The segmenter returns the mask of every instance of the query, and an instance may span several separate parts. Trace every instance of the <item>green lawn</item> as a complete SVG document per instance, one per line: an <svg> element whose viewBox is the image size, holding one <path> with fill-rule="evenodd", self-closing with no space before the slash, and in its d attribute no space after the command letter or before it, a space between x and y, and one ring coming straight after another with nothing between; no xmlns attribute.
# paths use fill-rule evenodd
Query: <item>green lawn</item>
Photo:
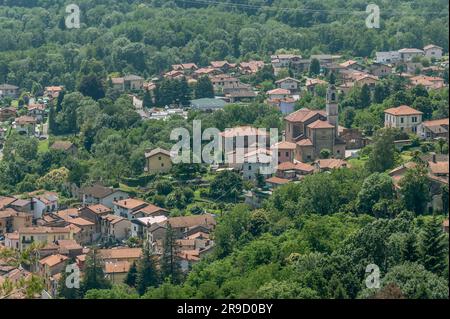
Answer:
<svg viewBox="0 0 450 319"><path fill-rule="evenodd" d="M43 140L39 141L38 146L38 151L39 153L43 153L47 151L48 151L49 147L49 140L47 139L45 140Z"/></svg>

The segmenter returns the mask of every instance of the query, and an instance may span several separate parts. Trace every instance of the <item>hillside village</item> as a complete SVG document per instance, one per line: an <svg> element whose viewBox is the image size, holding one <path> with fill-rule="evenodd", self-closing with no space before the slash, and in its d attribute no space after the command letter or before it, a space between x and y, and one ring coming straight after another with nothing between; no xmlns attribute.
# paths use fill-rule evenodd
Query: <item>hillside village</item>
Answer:
<svg viewBox="0 0 450 319"><path fill-rule="evenodd" d="M280 142L268 146L262 153L278 152L278 165L274 174L261 175L258 168L268 164L245 146L244 163L213 165L206 169L213 175L232 170L255 185L239 194L253 207L261 207L264 200L277 188L288 183L300 183L307 175L350 167L361 149L372 143L372 137L359 128L345 127L339 113L339 99L355 87L368 88L372 93L377 83L385 77L393 76L404 78L411 88L419 86L428 91L448 88L448 82L442 77L448 70L448 59L443 59L443 49L434 45L429 45L421 49L402 49L397 51L377 52L374 60L356 58L348 60L336 55L316 55L307 59L295 54L282 54L272 55L269 62L251 60L247 62L212 61L208 66L199 67L194 63L176 64L159 78L148 81L137 75L108 78L112 90L128 94L136 110L143 120L169 120L172 115L187 115L188 109L197 109L203 112L216 112L230 103L251 103L256 100L265 103L279 112L284 124ZM216 225L216 213L202 209L200 214L173 216L170 208L161 207L119 187L108 187L99 182L80 187L66 183L66 191L72 199L71 204L61 203L60 193L43 189L32 192L4 194L0 199L0 237L3 249L11 249L23 253L32 249L35 253L33 260L26 268L9 266L5 259L0 258L0 285L6 280L16 283L35 274L44 279L44 289L51 296L56 297L62 273L68 260L74 260L82 271L88 254L95 249L104 261L104 274L113 283L123 282L132 266L142 255L142 246L151 247L151 252L161 259L167 246L168 236L173 236L179 267L185 274L200 260L214 250L214 229ZM49 108L65 90L61 85L46 87L42 95L33 96L13 85L3 83L0 87L0 97L20 103L3 106L0 110L1 129L0 142L5 145L12 131L32 139L48 140ZM448 146L448 118L425 119L423 112L405 104L384 110L384 127L397 129L406 137L395 141L396 147L406 149L414 143L422 144L442 139ZM190 100L188 105L158 105L157 92L166 80L185 81L196 89L201 81L212 89L208 96ZM425 153L429 179L433 184L429 210L439 212L443 207L441 186L448 185L448 154ZM145 175L170 174L173 166L168 149L156 148L145 151ZM277 79L266 92L262 87L244 83L245 77L269 71ZM319 109L314 105L299 108L298 102L307 94L316 95L319 85L325 89L325 109ZM258 129L252 126L237 126L224 131L222 138L257 137ZM80 146L69 139L55 140L49 148L76 157ZM415 162L406 162L389 173L397 188L402 177ZM431 65L426 67L419 60L423 57L431 58ZM444 224L448 233L448 218Z"/></svg>
<svg viewBox="0 0 450 319"><path fill-rule="evenodd" d="M82 6L81 29L69 30L58 5L45 1L13 5L0 0L0 24L5 31L0 40L0 299L285 299L448 299L449 69L448 35L441 24L449 15L426 16L425 3L384 4L393 16L383 17L381 30L362 30L364 21L333 13L336 3L271 2L245 5L226 0L221 4L199 1L93 1ZM176 131L189 135L188 162L175 162L173 147L182 143ZM378 266L382 279L378 288L367 287L367 265ZM209 162L213 134L225 151ZM348 2L350 13L362 4ZM194 124L202 123L199 136Z"/></svg>

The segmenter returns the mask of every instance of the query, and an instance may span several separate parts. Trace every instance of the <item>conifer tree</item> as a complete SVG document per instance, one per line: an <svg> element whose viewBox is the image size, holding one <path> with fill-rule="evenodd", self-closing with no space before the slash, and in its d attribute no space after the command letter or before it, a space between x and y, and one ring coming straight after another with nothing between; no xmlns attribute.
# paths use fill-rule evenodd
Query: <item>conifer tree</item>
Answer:
<svg viewBox="0 0 450 319"><path fill-rule="evenodd" d="M125 279L124 278L124 283L131 287L135 287L136 286L137 274L137 267L135 262L134 261L130 268Z"/></svg>
<svg viewBox="0 0 450 319"><path fill-rule="evenodd" d="M172 228L168 222L166 234L164 242L164 248L161 265L161 269L163 278L170 278L173 283L179 283L182 278L182 273L180 263L179 251L179 247L176 241L175 233Z"/></svg>
<svg viewBox="0 0 450 319"><path fill-rule="evenodd" d="M82 286L82 290L85 294L89 289L108 289L112 286L108 279L106 279L104 271L104 263L98 254L97 250L93 248L86 258L86 264L83 279Z"/></svg>
<svg viewBox="0 0 450 319"><path fill-rule="evenodd" d="M441 275L444 270L446 266L445 259L448 258L445 247L444 236L440 223L436 217L433 217L430 221L425 224L424 231L421 242L421 254L423 264L426 269L439 275Z"/></svg>
<svg viewBox="0 0 450 319"><path fill-rule="evenodd" d="M144 245L142 249L142 256L139 260L137 266L136 283L136 287L140 295L143 295L149 287L154 287L158 285L159 279L158 273L156 265L156 257L152 254L148 245Z"/></svg>

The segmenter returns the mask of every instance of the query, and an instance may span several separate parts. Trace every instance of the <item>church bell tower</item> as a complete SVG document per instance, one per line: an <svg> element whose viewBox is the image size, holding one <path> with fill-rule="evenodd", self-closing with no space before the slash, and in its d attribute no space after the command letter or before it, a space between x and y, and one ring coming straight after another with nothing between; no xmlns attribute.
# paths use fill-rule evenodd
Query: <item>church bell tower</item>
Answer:
<svg viewBox="0 0 450 319"><path fill-rule="evenodd" d="M338 109L338 105L337 92L335 87L333 84L329 85L327 89L326 100L326 107L327 119L330 124L334 126L335 126L335 135L337 138L338 132L338 116L339 114Z"/></svg>

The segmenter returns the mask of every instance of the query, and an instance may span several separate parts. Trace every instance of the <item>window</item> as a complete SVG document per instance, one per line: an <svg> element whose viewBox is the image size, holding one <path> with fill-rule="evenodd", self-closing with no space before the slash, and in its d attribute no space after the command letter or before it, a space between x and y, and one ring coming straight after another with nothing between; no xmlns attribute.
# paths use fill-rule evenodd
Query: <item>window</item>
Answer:
<svg viewBox="0 0 450 319"><path fill-rule="evenodd" d="M281 156L281 152L278 152L278 156L280 157Z"/></svg>
<svg viewBox="0 0 450 319"><path fill-rule="evenodd" d="M159 155L158 160L161 161L161 156L160 157Z"/></svg>
<svg viewBox="0 0 450 319"><path fill-rule="evenodd" d="M405 118L401 117L400 122L403 123L404 123L404 119Z"/></svg>
<svg viewBox="0 0 450 319"><path fill-rule="evenodd" d="M287 152L289 151L285 152L285 156L288 157L289 157L289 152Z"/></svg>
<svg viewBox="0 0 450 319"><path fill-rule="evenodd" d="M161 167L164 167L164 163L161 163Z"/></svg>

